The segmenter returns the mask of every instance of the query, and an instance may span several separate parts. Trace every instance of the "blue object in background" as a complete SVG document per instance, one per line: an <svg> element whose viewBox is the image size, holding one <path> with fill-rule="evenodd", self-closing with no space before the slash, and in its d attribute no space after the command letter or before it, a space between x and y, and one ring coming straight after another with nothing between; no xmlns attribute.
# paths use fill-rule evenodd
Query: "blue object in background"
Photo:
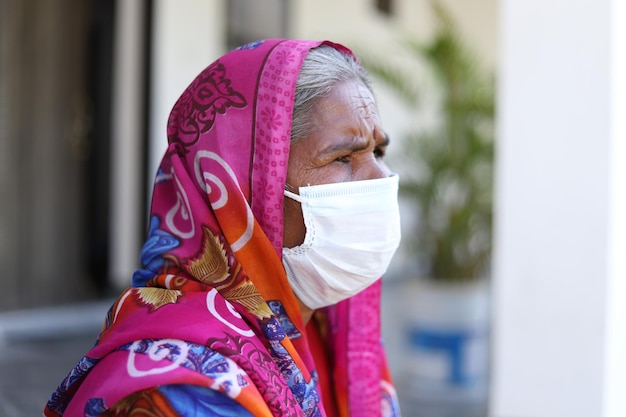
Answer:
<svg viewBox="0 0 626 417"><path fill-rule="evenodd" d="M467 369L465 349L467 348L473 336L469 331L452 329L432 329L420 327L415 327L410 330L408 334L410 346L418 350L435 354L444 354L449 361L449 370L445 380L453 386L462 386L470 384L473 380L472 376L468 374Z"/></svg>

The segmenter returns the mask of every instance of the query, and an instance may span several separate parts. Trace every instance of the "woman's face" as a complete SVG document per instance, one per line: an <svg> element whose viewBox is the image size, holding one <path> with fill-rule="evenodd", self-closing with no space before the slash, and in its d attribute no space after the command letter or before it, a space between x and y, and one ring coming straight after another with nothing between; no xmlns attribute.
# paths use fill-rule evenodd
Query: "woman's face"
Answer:
<svg viewBox="0 0 626 417"><path fill-rule="evenodd" d="M290 150L286 183L289 191L296 192L300 186L324 184L381 178L389 176L391 172L382 160L388 143L388 138L382 129L374 98L368 88L357 80L342 82L336 85L329 95L319 100L313 108L310 117L313 126L310 135L293 142ZM290 248L300 245L304 241L305 229L300 203L285 198L284 246Z"/></svg>

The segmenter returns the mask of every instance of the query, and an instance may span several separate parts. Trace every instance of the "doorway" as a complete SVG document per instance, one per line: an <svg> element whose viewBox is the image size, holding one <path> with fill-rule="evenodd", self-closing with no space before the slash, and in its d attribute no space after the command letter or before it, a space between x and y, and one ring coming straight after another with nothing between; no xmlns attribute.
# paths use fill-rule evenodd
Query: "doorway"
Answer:
<svg viewBox="0 0 626 417"><path fill-rule="evenodd" d="M73 302L97 297L106 286L108 198L111 54L114 1L63 0L54 2L31 0L5 0L0 3L0 133L0 267L2 272L0 298L0 311Z"/></svg>

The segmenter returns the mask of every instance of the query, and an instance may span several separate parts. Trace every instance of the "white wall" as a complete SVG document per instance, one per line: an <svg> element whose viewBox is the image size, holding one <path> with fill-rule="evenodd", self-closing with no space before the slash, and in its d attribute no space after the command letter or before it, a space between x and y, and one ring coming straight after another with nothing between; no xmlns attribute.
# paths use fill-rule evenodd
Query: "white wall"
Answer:
<svg viewBox="0 0 626 417"><path fill-rule="evenodd" d="M395 12L391 17L387 17L376 11L372 0L318 0L314 2L306 0L292 0L292 36L314 39L328 39L346 43L347 46L371 49L380 48L383 52L389 49L391 40L396 40L407 34L425 38L432 32L434 25L430 0L394 0ZM441 0L442 4L453 16L466 36L469 44L474 45L476 50L489 66L495 64L497 55L497 0Z"/></svg>
<svg viewBox="0 0 626 417"><path fill-rule="evenodd" d="M493 278L494 324L492 411L493 417L626 416L625 384L623 307L626 249L624 168L625 163L623 108L626 95L624 88L624 46L619 48L611 28L626 24L623 9L619 18L611 9L619 0L582 1L502 0L498 134L495 255ZM616 59L620 59L621 71L615 72Z"/></svg>
<svg viewBox="0 0 626 417"><path fill-rule="evenodd" d="M626 236L626 122L625 116L626 110L626 3L619 0L612 0L611 5L610 17L611 33L611 119L610 123L611 133L610 139L611 147L609 151L610 159L609 186L610 197L608 215L610 227L608 242L607 262L608 263L606 317L607 338L605 343L604 374L604 416L610 417L626 416L626 355L626 327L624 323L626 319Z"/></svg>
<svg viewBox="0 0 626 417"><path fill-rule="evenodd" d="M166 130L167 118L175 102L184 90L203 69L225 52L226 38L226 29L224 25L226 13L226 2L219 0L155 0L153 22L153 51L151 88L152 94L152 106L150 110L150 153L148 171L148 178L152 181L167 145Z"/></svg>
<svg viewBox="0 0 626 417"><path fill-rule="evenodd" d="M306 39L325 39L345 44L359 54L365 51L368 55L396 60L402 52L398 42L408 36L426 41L434 29L435 23L429 0L401 0L395 1L396 10L392 17L386 17L375 10L374 1L368 0L317 0L313 2L306 0L295 0L291 2L293 16L290 36ZM441 2L459 25L461 33L465 35L467 44L473 49L483 62L487 70L493 69L497 61L498 30L497 21L497 0L442 0ZM375 84L375 90L379 104L379 111L384 125L394 140L402 137L416 123L424 123L416 119L414 113L406 110L394 94L390 94L384 87ZM391 146L391 152L401 147Z"/></svg>

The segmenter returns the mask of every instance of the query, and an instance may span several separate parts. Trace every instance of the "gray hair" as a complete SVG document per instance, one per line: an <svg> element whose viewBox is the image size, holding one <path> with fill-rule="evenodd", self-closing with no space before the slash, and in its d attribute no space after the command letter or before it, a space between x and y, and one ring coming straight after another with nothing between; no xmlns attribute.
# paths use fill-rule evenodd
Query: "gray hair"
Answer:
<svg viewBox="0 0 626 417"><path fill-rule="evenodd" d="M355 58L328 45L322 45L310 50L302 65L296 86L291 134L292 141L308 136L311 126L310 116L312 108L319 99L327 96L336 84L345 81L355 80L361 82L371 91L371 84L365 71L359 64Z"/></svg>

